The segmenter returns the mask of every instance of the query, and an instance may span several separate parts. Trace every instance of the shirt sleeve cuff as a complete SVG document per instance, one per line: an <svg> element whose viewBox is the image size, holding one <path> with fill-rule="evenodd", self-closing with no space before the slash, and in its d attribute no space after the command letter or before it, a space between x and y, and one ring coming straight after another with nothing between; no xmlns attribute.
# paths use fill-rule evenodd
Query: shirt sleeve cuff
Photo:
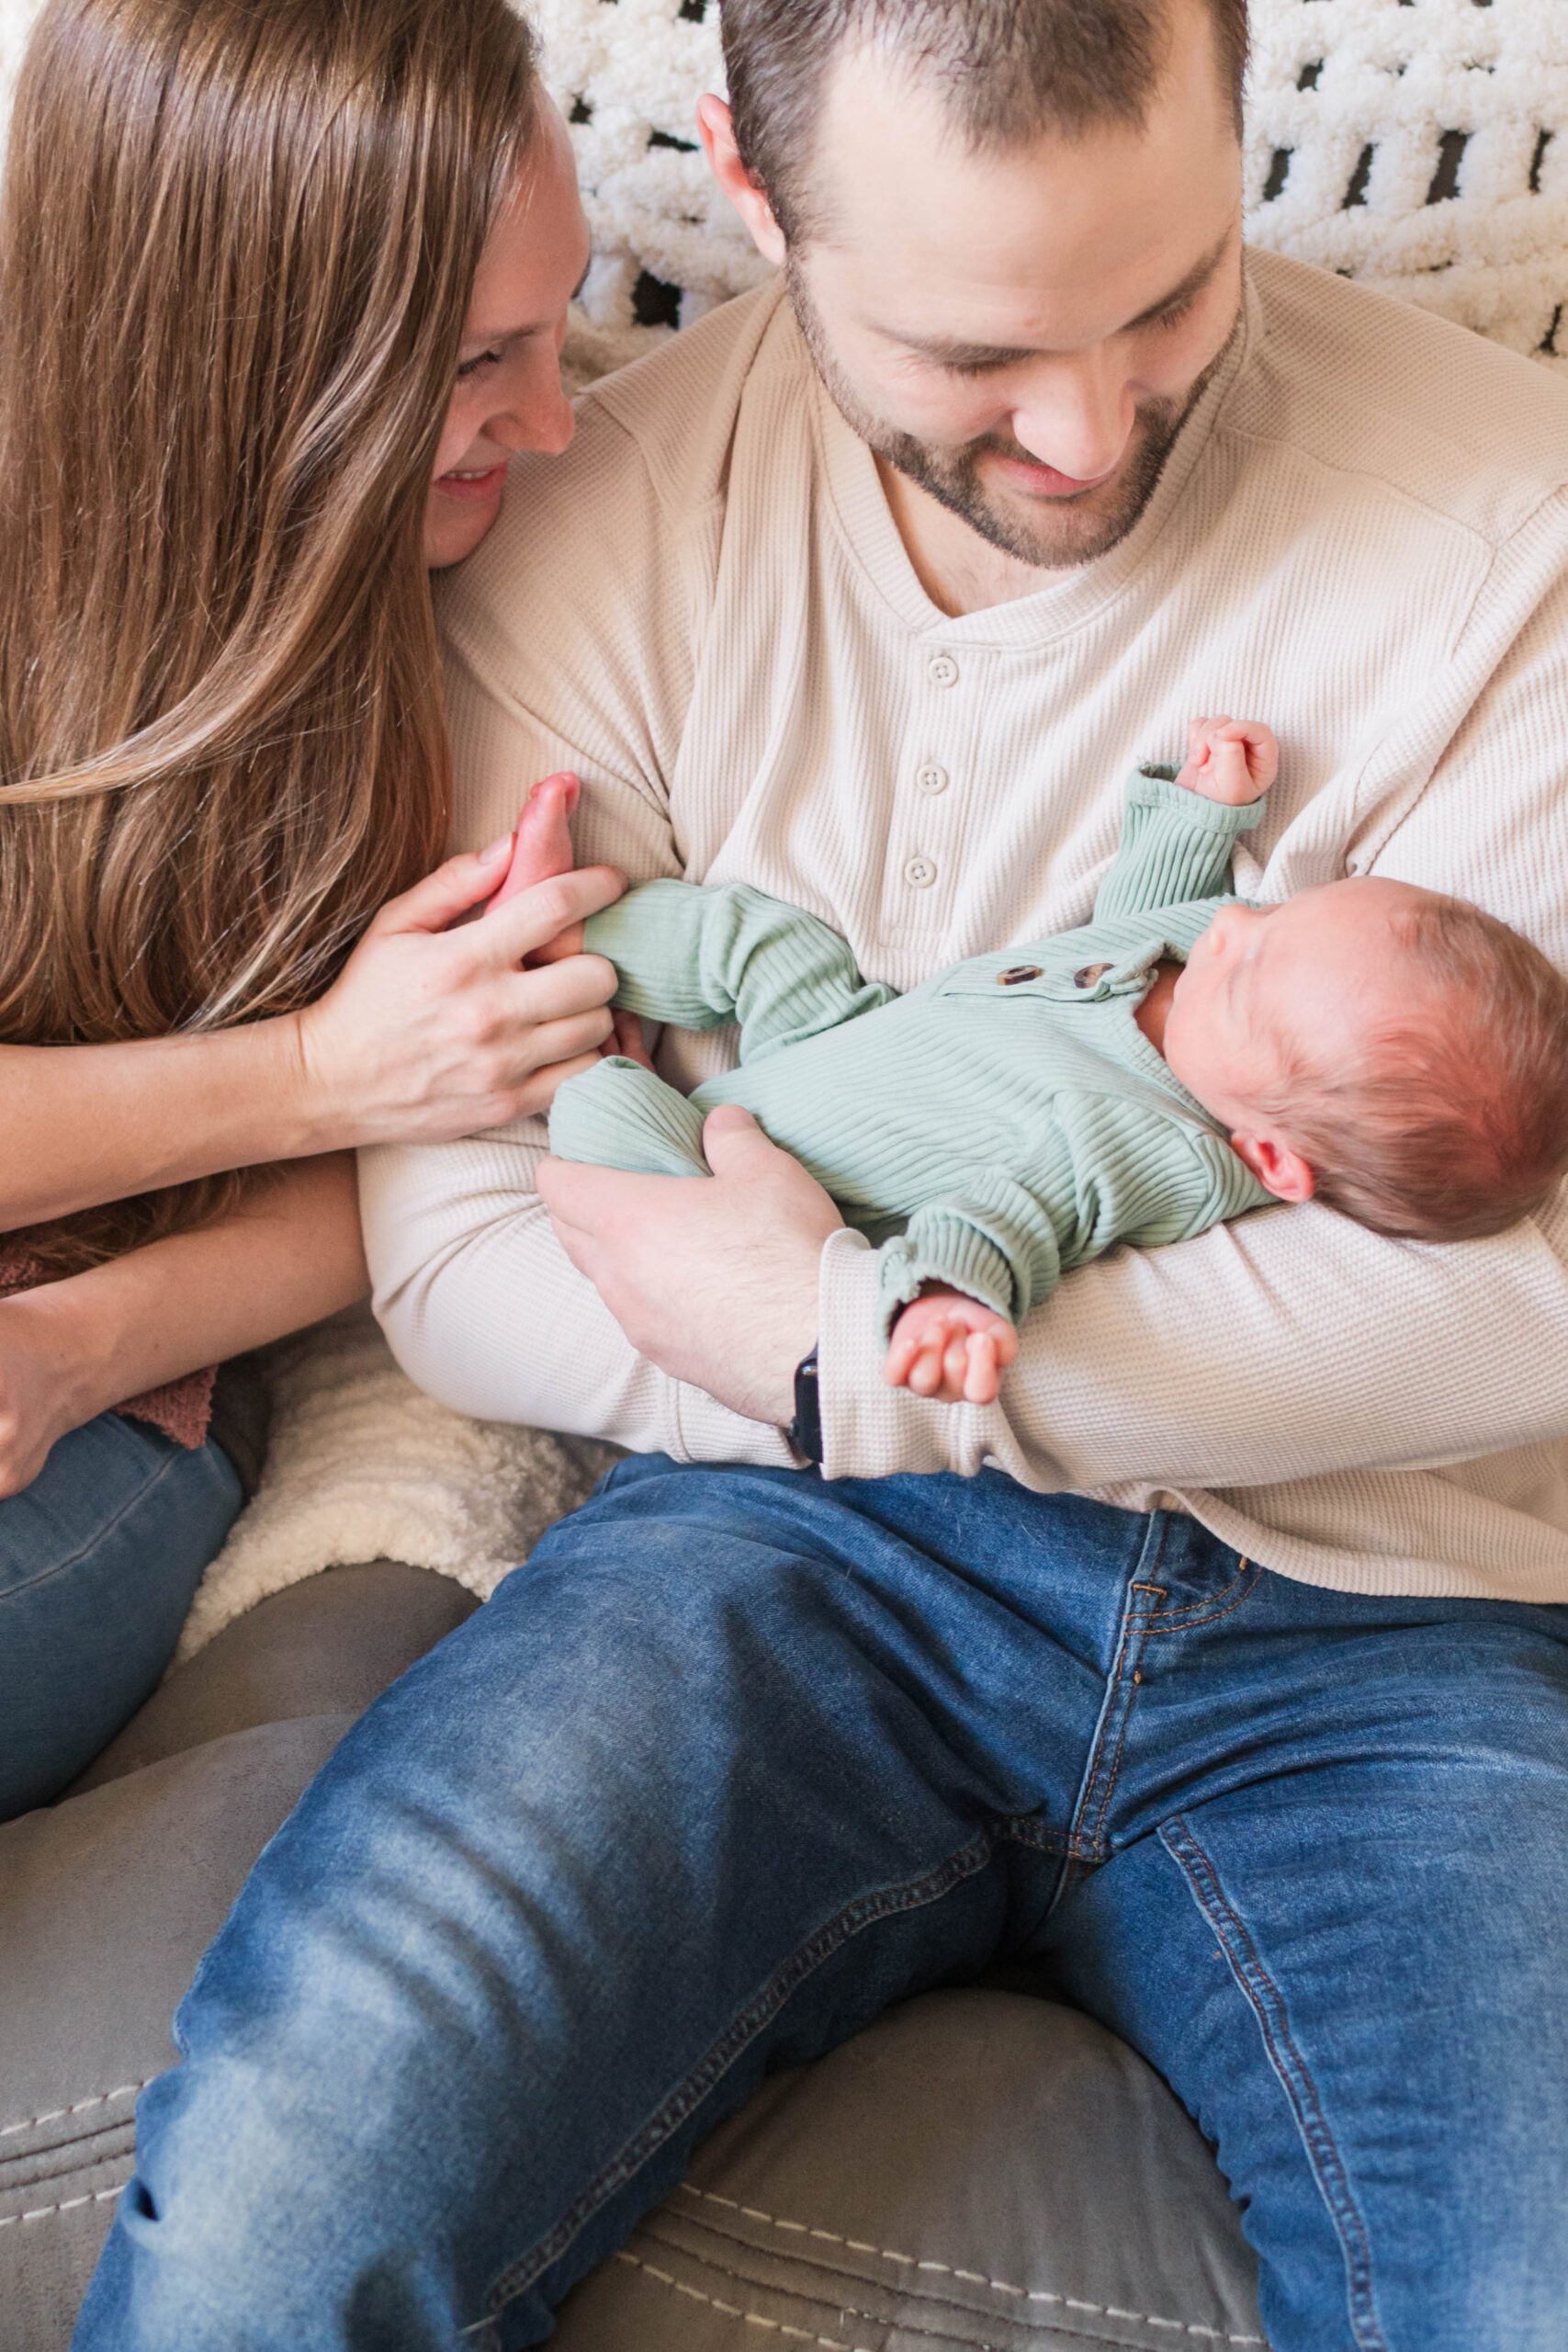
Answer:
<svg viewBox="0 0 1568 2352"><path fill-rule="evenodd" d="M949 1472L972 1476L985 1465L993 1450L997 1408L937 1404L886 1384L883 1370L885 1350L877 1256L863 1236L845 1227L829 1235L819 1263L819 1384L824 1446L823 1476L829 1479Z"/></svg>
<svg viewBox="0 0 1568 2352"><path fill-rule="evenodd" d="M723 1406L696 1386L682 1383L677 1387L675 1419L681 1442L677 1458L689 1463L743 1463L772 1467L798 1467L784 1430L773 1425L753 1421Z"/></svg>

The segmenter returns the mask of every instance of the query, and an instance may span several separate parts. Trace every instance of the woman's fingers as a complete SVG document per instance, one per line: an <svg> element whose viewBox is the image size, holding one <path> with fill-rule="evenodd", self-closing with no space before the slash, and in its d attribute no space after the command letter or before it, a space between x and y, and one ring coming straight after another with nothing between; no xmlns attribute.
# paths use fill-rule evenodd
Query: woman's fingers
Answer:
<svg viewBox="0 0 1568 2352"><path fill-rule="evenodd" d="M598 1058L598 1049L612 1031L608 1009L601 1007L542 1023L532 1031L529 1042L530 1080L553 1069L556 1065L583 1057Z"/></svg>
<svg viewBox="0 0 1568 2352"><path fill-rule="evenodd" d="M466 853L449 859L420 882L381 908L370 927L371 933L439 933L494 892L511 853L513 837L505 834L479 853Z"/></svg>
<svg viewBox="0 0 1568 2352"><path fill-rule="evenodd" d="M524 1089L519 1115L541 1115L549 1110L560 1087L570 1079L596 1068L602 1057L597 1049L563 1059L537 1071Z"/></svg>
<svg viewBox="0 0 1568 2352"><path fill-rule="evenodd" d="M508 1015L521 1027L608 1006L618 984L615 970L604 957L580 955L560 963L531 968L504 982ZM612 1025L607 1011L603 1034L608 1036Z"/></svg>
<svg viewBox="0 0 1568 2352"><path fill-rule="evenodd" d="M566 929L615 902L626 890L626 877L611 867L595 866L562 874L534 884L505 903L491 906L465 939L494 968L515 967Z"/></svg>

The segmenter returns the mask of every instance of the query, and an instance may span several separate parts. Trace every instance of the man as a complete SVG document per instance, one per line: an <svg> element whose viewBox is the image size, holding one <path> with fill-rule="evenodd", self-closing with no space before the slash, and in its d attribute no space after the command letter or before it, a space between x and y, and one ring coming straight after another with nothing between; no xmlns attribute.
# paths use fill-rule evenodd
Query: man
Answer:
<svg viewBox="0 0 1568 2352"><path fill-rule="evenodd" d="M1079 1272L1033 1321L996 1408L950 1408L883 1387L870 1253L805 1173L733 1111L709 1122L706 1184L554 1166L538 1125L365 1165L367 1226L385 1323L415 1375L467 1410L612 1434L640 1452L474 1621L371 1711L265 1859L182 2015L187 2065L143 2101L141 2162L82 2341L171 2347L526 2345L766 2068L829 2048L897 1997L1017 1951L1147 2055L1201 2121L1248 2216L1274 2352L1548 2352L1568 2310L1568 2028L1558 1985L1568 1875L1568 1204L1506 1240L1438 1250L1388 1244L1309 1206ZM870 975L904 988L954 959L1085 920L1134 760L1171 756L1193 712L1235 707L1274 725L1287 761L1242 887L1266 901L1338 873L1374 871L1472 895L1568 963L1568 859L1557 779L1568 690L1568 401L1526 364L1336 281L1240 249L1242 0L728 0L732 104L702 109L712 165L785 283L728 308L587 400L569 458L515 470L507 517L446 597L462 838L493 836L532 775L570 764L586 780L578 849L630 872L752 882L832 922ZM660 1066L690 1084L723 1045L668 1035Z"/></svg>

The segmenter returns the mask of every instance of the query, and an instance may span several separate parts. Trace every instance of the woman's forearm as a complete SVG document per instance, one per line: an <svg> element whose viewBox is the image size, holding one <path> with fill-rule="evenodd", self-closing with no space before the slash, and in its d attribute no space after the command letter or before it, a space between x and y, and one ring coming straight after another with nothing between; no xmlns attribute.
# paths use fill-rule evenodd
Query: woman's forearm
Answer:
<svg viewBox="0 0 1568 2352"><path fill-rule="evenodd" d="M288 1334L350 1305L367 1291L353 1158L344 1153L280 1169L254 1201L212 1227L164 1239L86 1272L20 1295L4 1303L6 1317L24 1317L57 1369L72 1425L195 1370Z"/></svg>
<svg viewBox="0 0 1568 2352"><path fill-rule="evenodd" d="M287 1160L335 1148L351 1138L333 1130L311 1090L295 1022L280 1020L205 1035L66 1048L0 1046L0 1233L46 1222L102 1204L234 1168Z"/></svg>

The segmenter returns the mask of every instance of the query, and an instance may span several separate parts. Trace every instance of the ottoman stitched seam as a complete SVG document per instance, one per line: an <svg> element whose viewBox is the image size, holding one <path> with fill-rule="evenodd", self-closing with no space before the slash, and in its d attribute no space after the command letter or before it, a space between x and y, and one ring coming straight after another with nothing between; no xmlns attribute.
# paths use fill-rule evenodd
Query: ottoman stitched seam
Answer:
<svg viewBox="0 0 1568 2352"><path fill-rule="evenodd" d="M100 2168L134 2151L134 2119L128 2117L76 2140L12 2155L0 2164L0 2196L16 2192L12 2184L18 2174L25 2176L22 2184L23 2191L47 2188L74 2173Z"/></svg>
<svg viewBox="0 0 1568 2352"><path fill-rule="evenodd" d="M1029 2289L941 2260L919 2257L806 2223L781 2218L686 2182L680 2184L682 2193L785 2233L833 2245L921 2273L949 2277L961 2283L982 2286L1020 2300L1061 2306L1087 2313L1167 2329L1179 2329L1190 2336L1238 2346L1263 2346L1266 2339L1252 2334L1240 2335L1207 2326L1091 2302L1051 2290Z"/></svg>
<svg viewBox="0 0 1568 2352"><path fill-rule="evenodd" d="M1115 2312L1095 2303L1077 2303L1064 2297L1057 2307L1059 2317L1012 2319L1012 2325L1057 2337L1068 2333L1077 2341L1109 2345L1114 2341L1097 2329L1076 2324L1074 2315L1138 2320L1139 2314ZM976 2346L972 2332L957 2335L948 2328L924 2324L906 2314L891 2320L850 2304L838 2305L847 2318L871 2321L875 2326L896 2328L901 2335L917 2336L929 2343L959 2346L961 2352L986 2352L986 2347ZM741 2273L700 2256L693 2256L705 2271L755 2291L759 2283ZM935 2304L933 2308L985 2321L986 2313L964 2312L964 2306ZM622 2251L617 2258L646 2268L637 2256ZM1190 2332L1179 2323L1156 2323L1183 2335ZM804 2301L807 2298L789 2288L771 2290ZM863 2352L863 2347L837 2346L834 2352ZM832 2339L814 2338L801 2331L804 2341L824 2343ZM679 2290L680 2281L670 2281Z"/></svg>
<svg viewBox="0 0 1568 2352"><path fill-rule="evenodd" d="M0 2229L33 2222L39 2220L118 2198L131 2176L128 2176L126 2180L96 2193L84 2193L76 2197L50 2205L28 2210L17 2214L0 2216Z"/></svg>
<svg viewBox="0 0 1568 2352"><path fill-rule="evenodd" d="M138 2094L158 2077L149 2077L134 2083L119 2086L108 2092L85 2098L70 2106L45 2111L33 2117L0 2126L0 2139L4 2139L34 2128L73 2117L119 2098Z"/></svg>
<svg viewBox="0 0 1568 2352"><path fill-rule="evenodd" d="M996 1834L987 1829L919 1878L876 1890L852 1902L798 1947L785 1965L743 2007L686 2078L592 2182L544 2239L503 2270L491 2290L481 2319L463 2331L466 2336L480 2337L503 2309L561 2257L604 2203L632 2179L676 2129L693 2114L802 1983L866 1928L933 1903L987 1867L996 1851Z"/></svg>
<svg viewBox="0 0 1568 2352"><path fill-rule="evenodd" d="M626 2251L617 2251L614 2259L633 2267L674 2291L747 2324L775 2332L788 2339L827 2348L825 2352L868 2352L868 2347L848 2346L840 2339L812 2333L730 2304L676 2279L672 2275L658 2268Z"/></svg>

